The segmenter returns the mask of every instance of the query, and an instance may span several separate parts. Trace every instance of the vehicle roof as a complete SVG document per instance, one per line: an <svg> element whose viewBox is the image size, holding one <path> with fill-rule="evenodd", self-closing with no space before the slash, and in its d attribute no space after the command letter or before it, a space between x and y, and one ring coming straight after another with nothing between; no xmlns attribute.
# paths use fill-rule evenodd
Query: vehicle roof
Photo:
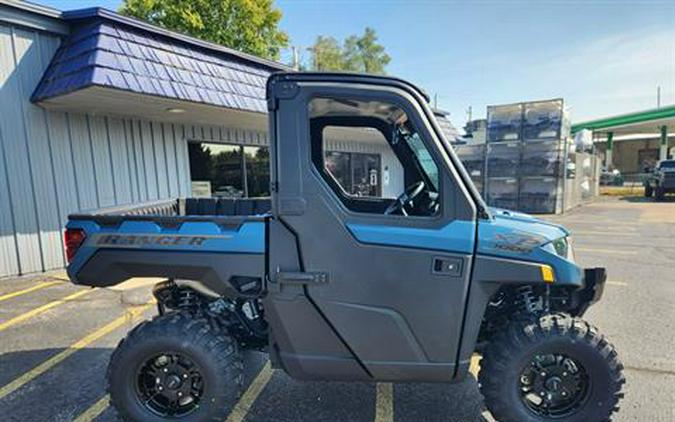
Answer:
<svg viewBox="0 0 675 422"><path fill-rule="evenodd" d="M315 79L321 82L334 80L338 81L351 80L358 82L375 83L387 83L391 85L403 85L411 88L425 99L428 104L430 101L430 97L423 89L408 81L403 79L390 76L377 75L348 72L276 72L270 76L268 83L275 79L281 79L292 80L297 79L310 80Z"/></svg>

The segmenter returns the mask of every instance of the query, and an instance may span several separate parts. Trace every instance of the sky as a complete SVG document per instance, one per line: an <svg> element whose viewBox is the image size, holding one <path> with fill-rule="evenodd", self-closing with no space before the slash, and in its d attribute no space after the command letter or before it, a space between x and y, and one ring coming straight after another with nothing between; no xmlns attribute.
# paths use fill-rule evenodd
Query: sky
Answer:
<svg viewBox="0 0 675 422"><path fill-rule="evenodd" d="M661 105L675 104L675 1L649 0L528 1L522 0L483 1L343 0L275 0L283 15L280 27L289 34L291 43L301 51L304 59L308 59L307 49L319 35L329 35L341 40L352 34L362 33L366 26L374 28L392 60L387 69L388 73L411 81L437 97L438 107L450 112L451 119L458 127L465 124L470 106L474 118L484 117L487 105L563 97L574 122L653 108L657 106L657 87L661 87ZM122 2L117 0L34 0L39 3L63 10L100 6L115 10ZM285 51L282 59L289 60L291 51Z"/></svg>

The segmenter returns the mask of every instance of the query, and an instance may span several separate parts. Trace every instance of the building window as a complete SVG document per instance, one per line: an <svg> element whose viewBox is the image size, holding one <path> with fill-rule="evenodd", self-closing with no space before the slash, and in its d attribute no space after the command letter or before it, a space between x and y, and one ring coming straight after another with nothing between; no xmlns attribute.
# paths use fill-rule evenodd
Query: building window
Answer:
<svg viewBox="0 0 675 422"><path fill-rule="evenodd" d="M225 144L190 142L188 146L189 159L193 192L193 196L207 196L231 198L252 197L262 197L269 196L269 148Z"/></svg>

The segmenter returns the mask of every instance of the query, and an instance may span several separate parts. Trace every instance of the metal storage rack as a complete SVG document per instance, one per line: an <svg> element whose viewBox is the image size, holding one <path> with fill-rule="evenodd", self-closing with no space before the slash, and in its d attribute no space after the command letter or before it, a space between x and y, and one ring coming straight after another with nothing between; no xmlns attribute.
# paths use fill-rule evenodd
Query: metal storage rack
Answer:
<svg viewBox="0 0 675 422"><path fill-rule="evenodd" d="M510 141L518 141L522 139L523 107L522 103L514 104L487 107L487 131L486 138L488 143Z"/></svg>
<svg viewBox="0 0 675 422"><path fill-rule="evenodd" d="M531 213L557 213L562 211L563 203L563 179L556 177L520 177L518 204L518 210Z"/></svg>
<svg viewBox="0 0 675 422"><path fill-rule="evenodd" d="M489 205L499 208L503 208L513 210L519 210L519 187L518 178L512 177L495 177L488 179L488 188L485 197Z"/></svg>
<svg viewBox="0 0 675 422"><path fill-rule="evenodd" d="M486 144L473 144L471 145L465 144L463 145L457 145L454 147L459 159L461 160L464 166L481 195L484 195L485 174L486 158Z"/></svg>
<svg viewBox="0 0 675 422"><path fill-rule="evenodd" d="M557 140L541 140L528 142L522 145L521 154L520 166L518 170L520 176L559 176L563 174L565 170L565 144Z"/></svg>
<svg viewBox="0 0 675 422"><path fill-rule="evenodd" d="M517 177L519 174L519 166L521 162L521 156L522 154L520 141L505 141L503 142L487 144L487 174L489 178L500 177Z"/></svg>
<svg viewBox="0 0 675 422"><path fill-rule="evenodd" d="M485 197L489 205L534 213L558 213L563 211L565 194L565 180L567 176L568 146L567 140L570 135L569 121L562 99L529 102L488 107L487 126L487 144L485 163Z"/></svg>

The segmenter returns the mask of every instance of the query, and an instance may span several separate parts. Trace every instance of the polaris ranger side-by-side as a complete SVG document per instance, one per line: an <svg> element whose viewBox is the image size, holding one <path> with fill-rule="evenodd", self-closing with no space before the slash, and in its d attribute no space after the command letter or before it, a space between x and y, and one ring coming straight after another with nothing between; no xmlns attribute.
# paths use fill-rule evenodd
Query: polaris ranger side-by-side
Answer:
<svg viewBox="0 0 675 422"><path fill-rule="evenodd" d="M487 208L440 130L423 93L412 84L393 78L338 74L280 73L269 78L267 90L270 123L271 199L182 199L129 210L71 216L66 231L69 276L75 284L108 287L132 277L165 277L154 289L160 315L135 327L115 350L108 369L108 388L112 403L123 419L136 421L187 420L224 420L242 389L242 353L248 349L268 352L272 365L295 378L309 380L454 382L465 377L473 353L483 354L479 383L488 409L500 421L601 421L609 419L622 395L623 368L612 345L580 316L601 297L606 276L603 268L581 269L575 262L569 234L564 228L518 213ZM339 149L345 145L380 154L381 164L367 171L340 171Z"/></svg>

